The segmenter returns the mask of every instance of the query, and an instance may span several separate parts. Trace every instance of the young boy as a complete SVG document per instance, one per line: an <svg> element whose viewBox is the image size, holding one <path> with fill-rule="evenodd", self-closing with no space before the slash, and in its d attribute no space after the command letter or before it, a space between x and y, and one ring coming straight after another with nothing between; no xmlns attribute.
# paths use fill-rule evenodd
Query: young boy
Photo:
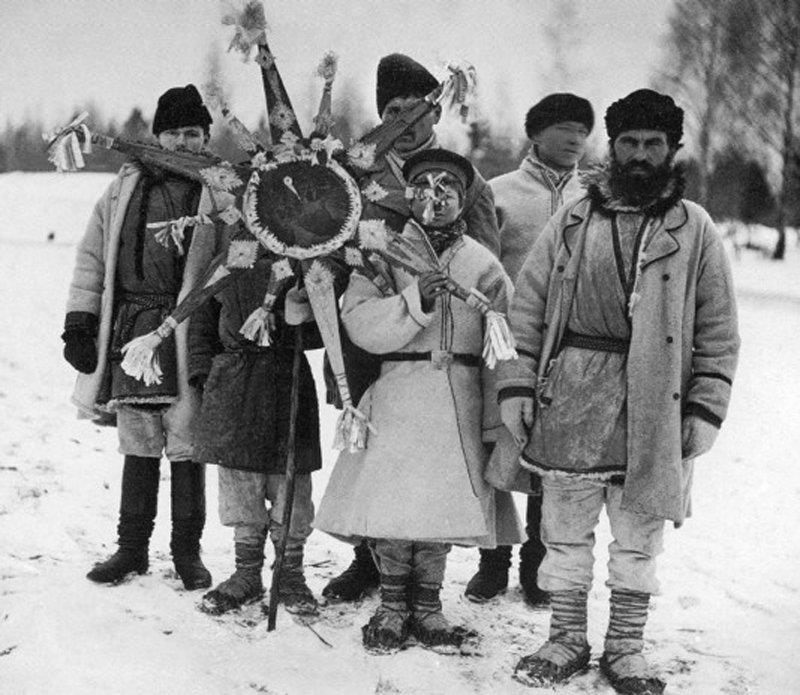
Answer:
<svg viewBox="0 0 800 695"><path fill-rule="evenodd" d="M373 424L365 450L340 455L320 507L315 527L354 543L371 538L381 574L381 605L363 630L363 643L370 650L398 649L411 634L426 647L459 647L466 633L445 620L439 598L448 553L452 544L493 546L520 537L509 495L501 496L506 505L500 512L494 491L482 480L487 453L483 442L493 438L499 425L496 409L484 410L484 395L487 373L481 362L484 334L483 315L446 291L448 276L463 286L479 290L504 312L511 283L498 260L485 248L464 234L463 208L465 192L473 179L473 166L460 155L441 149L426 149L408 159L403 169L415 221L408 221L402 235L424 255L437 260L440 270L416 276L396 267L383 267L394 286L385 291L363 274L354 272L343 298L342 319L351 340L361 348L383 356L380 378L366 391L359 406Z"/></svg>
<svg viewBox="0 0 800 695"><path fill-rule="evenodd" d="M263 248L251 271L243 273L191 317L189 336L191 382L203 389L202 406L194 429L198 460L218 465L220 519L223 525L234 527L236 571L203 598L201 609L216 616L261 598L264 592L261 575L267 531L276 548L283 534L289 532L279 589L280 601L289 612L314 614L318 603L306 584L303 571L303 551L314 514L310 473L321 468L318 403L310 367L304 356L301 363L295 457L297 471L293 509L288 531L282 525L294 334L285 314L296 308L294 324L310 318L307 303L288 300L284 291L276 302L269 346L262 346L239 333L246 319L264 300L274 256L270 258ZM211 229L189 262L201 269L228 243L232 226L217 232ZM312 323L303 328L305 349L322 347ZM290 298L299 294L295 289L287 293Z"/></svg>

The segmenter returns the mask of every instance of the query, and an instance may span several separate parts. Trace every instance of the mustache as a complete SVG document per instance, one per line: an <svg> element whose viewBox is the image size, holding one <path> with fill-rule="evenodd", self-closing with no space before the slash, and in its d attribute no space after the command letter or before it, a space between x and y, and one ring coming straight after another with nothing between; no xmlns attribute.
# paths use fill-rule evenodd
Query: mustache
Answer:
<svg viewBox="0 0 800 695"><path fill-rule="evenodd" d="M658 169L647 161L640 161L632 161L620 166L619 169L621 174L629 174L635 170L643 170L650 176L654 175Z"/></svg>

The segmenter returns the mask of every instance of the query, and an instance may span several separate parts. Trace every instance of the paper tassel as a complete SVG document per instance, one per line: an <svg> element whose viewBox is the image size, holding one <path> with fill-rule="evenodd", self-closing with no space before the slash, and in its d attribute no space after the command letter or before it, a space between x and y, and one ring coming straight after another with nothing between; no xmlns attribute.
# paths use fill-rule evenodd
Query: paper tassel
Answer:
<svg viewBox="0 0 800 695"><path fill-rule="evenodd" d="M464 62L447 64L447 68L451 73L441 97L447 106L454 109L458 107L461 118L465 122L468 115L469 108L475 98L477 91L477 74L473 65Z"/></svg>
<svg viewBox="0 0 800 695"><path fill-rule="evenodd" d="M250 314L242 326L239 332L244 337L249 340L256 342L259 346L266 347L270 345L269 333L271 328L274 324L274 315L272 311L266 307L266 299L264 303Z"/></svg>
<svg viewBox="0 0 800 695"><path fill-rule="evenodd" d="M73 172L83 168L86 164L82 155L92 153L91 134L87 126L83 122L88 115L87 111L82 113L66 126L58 129L50 134L43 134L43 138L49 142L48 151L48 160L55 165L58 172ZM80 131L82 138L82 142L78 135Z"/></svg>
<svg viewBox="0 0 800 695"><path fill-rule="evenodd" d="M162 334L162 327L156 330L132 340L122 347L121 351L124 356L121 366L125 373L149 386L162 383L163 374L156 350L167 336Z"/></svg>
<svg viewBox="0 0 800 695"><path fill-rule="evenodd" d="M253 46L266 39L267 25L261 0L249 0L245 3L228 3L227 10L221 20L223 25L233 25L235 32L228 49L239 51L242 55L245 62L249 59L249 55Z"/></svg>
<svg viewBox="0 0 800 695"><path fill-rule="evenodd" d="M368 431L376 433L375 427L370 423L365 415L351 404L346 404L337 421L333 448L340 451L347 448L351 453L366 448Z"/></svg>
<svg viewBox="0 0 800 695"><path fill-rule="evenodd" d="M486 322L485 326L483 360L489 369L494 369L498 361L504 361L517 359L518 355L516 351L514 338L503 315L493 310L489 310L485 315Z"/></svg>

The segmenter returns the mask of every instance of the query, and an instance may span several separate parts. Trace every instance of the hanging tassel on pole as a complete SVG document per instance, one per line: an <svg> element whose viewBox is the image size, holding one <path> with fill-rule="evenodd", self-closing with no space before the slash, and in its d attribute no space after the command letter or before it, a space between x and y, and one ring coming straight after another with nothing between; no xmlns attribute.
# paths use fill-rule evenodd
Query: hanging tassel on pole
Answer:
<svg viewBox="0 0 800 695"><path fill-rule="evenodd" d="M270 275L265 296L262 304L247 317L239 332L247 339L255 342L260 346L265 347L270 345L270 334L276 327L274 308L277 298L284 286L294 275L288 260L284 259L273 262L270 267Z"/></svg>
<svg viewBox="0 0 800 695"><path fill-rule="evenodd" d="M505 316L501 313L493 309L490 300L475 288L471 288L466 297L463 297L467 304L477 309L483 313L485 320L483 359L489 369L494 369L498 361L518 359L514 337L509 328Z"/></svg>
<svg viewBox="0 0 800 695"><path fill-rule="evenodd" d="M178 324L170 315L156 330L132 340L122 347L123 359L121 365L124 372L130 376L143 382L148 386L162 383L163 374L158 357L157 350L161 343L173 333Z"/></svg>

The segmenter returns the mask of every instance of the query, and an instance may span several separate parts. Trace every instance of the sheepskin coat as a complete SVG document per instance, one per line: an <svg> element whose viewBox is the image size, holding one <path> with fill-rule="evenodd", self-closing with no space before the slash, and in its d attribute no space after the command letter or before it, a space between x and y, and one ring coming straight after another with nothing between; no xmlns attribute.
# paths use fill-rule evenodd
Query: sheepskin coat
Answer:
<svg viewBox="0 0 800 695"><path fill-rule="evenodd" d="M627 361L627 465L622 502L624 510L682 522L689 508L693 461L682 459L681 434L682 419L692 413L719 427L726 415L740 344L731 271L722 241L706 211L694 203L678 198L657 218L643 249L643 260L635 293L638 297L631 318L631 338ZM587 197L562 207L546 226L519 273L509 316L521 359L500 365L499 399L515 395L532 395L546 384L567 323L587 234L611 239L612 213L602 210Z"/></svg>
<svg viewBox="0 0 800 695"><path fill-rule="evenodd" d="M485 407L484 396L491 373L479 364L483 345L484 320L481 314L450 294L438 298L431 313L422 311L417 280L402 270L388 270L395 286L382 291L376 283L359 273L353 273L343 299L342 320L353 343L370 352L384 355L380 376L364 395L358 406L376 429L368 434L367 449L340 454L315 520L315 527L349 541L364 537L435 541L484 546L520 542L519 526L509 493L495 493L482 478L488 453L484 442L493 440L501 427L495 402ZM504 310L511 284L497 259L476 241L463 236L439 256L440 265L461 285L478 289ZM456 360L447 368L438 368L429 355L442 350L471 357L478 364L466 364ZM409 222L403 233L425 252L429 245L420 228ZM389 353L429 353L427 359L401 360Z"/></svg>
<svg viewBox="0 0 800 695"><path fill-rule="evenodd" d="M559 173L549 167L538 158L532 148L517 170L495 177L489 181L494 197L500 237L500 259L506 271L514 282L526 257L547 222L563 203L580 197L585 193L577 175L577 166L567 173Z"/></svg>
<svg viewBox="0 0 800 695"><path fill-rule="evenodd" d="M121 234L127 210L142 174L141 170L135 163L126 163L101 197L94 208L83 237L77 248L75 267L67 301L67 312L76 311L87 312L97 315L99 320L97 341L98 365L92 374L78 374L72 398L82 417L100 417L108 412L108 407L99 400L107 373L115 300L116 276ZM175 338L178 377L177 382L177 397L170 406L173 421L178 429L188 428L198 403L198 394L188 385L187 358L187 327L185 323L177 328Z"/></svg>

